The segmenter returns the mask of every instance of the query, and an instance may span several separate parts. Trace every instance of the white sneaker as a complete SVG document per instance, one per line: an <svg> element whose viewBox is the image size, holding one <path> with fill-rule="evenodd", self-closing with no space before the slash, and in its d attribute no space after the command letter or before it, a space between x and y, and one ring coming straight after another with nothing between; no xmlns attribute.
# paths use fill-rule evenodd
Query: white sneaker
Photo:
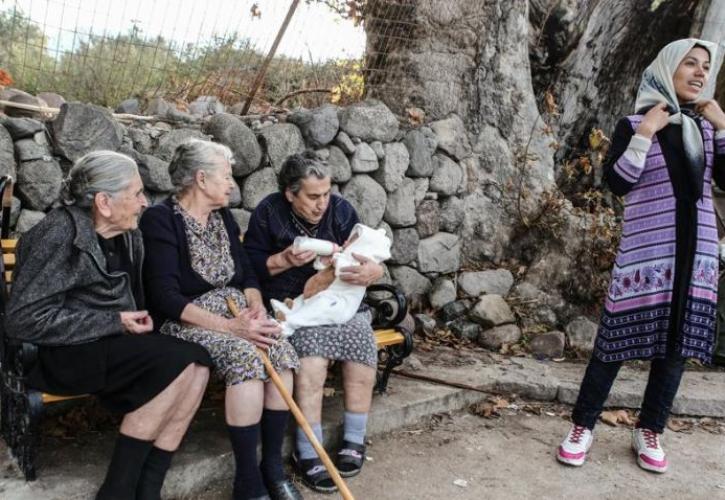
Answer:
<svg viewBox="0 0 725 500"><path fill-rule="evenodd" d="M585 427L577 425L573 425L569 431L566 437L557 450L557 460L562 463L574 466L579 466L583 465L586 459L587 453L592 445L593 439L592 431Z"/></svg>
<svg viewBox="0 0 725 500"><path fill-rule="evenodd" d="M668 467L668 463L666 455L659 442L659 435L655 432L648 429L640 428L634 428L632 435L632 447L637 459L638 465L643 469L654 472L663 473L667 471Z"/></svg>

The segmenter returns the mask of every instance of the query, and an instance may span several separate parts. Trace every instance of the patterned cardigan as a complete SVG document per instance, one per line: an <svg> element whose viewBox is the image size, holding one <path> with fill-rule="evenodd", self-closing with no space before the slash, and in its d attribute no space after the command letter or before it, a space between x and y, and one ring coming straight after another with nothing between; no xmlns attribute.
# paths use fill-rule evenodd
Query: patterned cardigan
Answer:
<svg viewBox="0 0 725 500"><path fill-rule="evenodd" d="M622 237L616 258L595 345L595 355L603 361L620 361L639 358L665 357L673 292L676 240L676 225L675 200L672 184L659 142L655 134L643 168L635 165L622 154L607 174L615 183L631 185L624 199L625 204ZM715 338L718 271L718 238L711 193L714 164L720 169L725 168L725 136L715 140L713 126L704 119L698 119L704 141L705 165L702 196L697 202L697 235L694 262L685 306L681 337L678 343L681 356L710 362ZM642 119L641 115L627 117L634 131Z"/></svg>

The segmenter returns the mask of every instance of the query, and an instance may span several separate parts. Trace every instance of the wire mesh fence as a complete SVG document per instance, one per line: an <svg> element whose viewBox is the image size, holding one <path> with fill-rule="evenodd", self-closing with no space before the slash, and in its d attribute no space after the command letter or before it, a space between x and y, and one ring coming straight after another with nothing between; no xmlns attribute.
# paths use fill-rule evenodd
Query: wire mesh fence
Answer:
<svg viewBox="0 0 725 500"><path fill-rule="evenodd" d="M194 0L0 0L0 85L12 86L34 94L43 91L56 92L67 98L114 107L125 98L136 97L144 101L160 95L180 106L202 95L212 95L228 106L249 99L256 79L264 72L260 90L255 94L251 112L267 112L277 107L316 106L326 102L351 102L364 98L367 86L381 80L387 48L411 35L410 27L396 19L405 15L405 7L411 0L378 1L346 0L222 0L207 3ZM376 28L379 35L373 51L366 53L365 23ZM273 46L277 50L265 69L265 62ZM294 11L286 29L281 29L290 10Z"/></svg>

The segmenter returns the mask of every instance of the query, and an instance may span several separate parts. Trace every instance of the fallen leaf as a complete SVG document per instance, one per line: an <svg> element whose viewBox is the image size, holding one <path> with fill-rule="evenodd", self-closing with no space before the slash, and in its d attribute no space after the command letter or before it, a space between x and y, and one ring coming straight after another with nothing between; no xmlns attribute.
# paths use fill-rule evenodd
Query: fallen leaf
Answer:
<svg viewBox="0 0 725 500"><path fill-rule="evenodd" d="M468 481L467 481L463 479L457 479L453 481L453 483L454 485L462 488L467 488L468 486Z"/></svg>
<svg viewBox="0 0 725 500"><path fill-rule="evenodd" d="M667 424L668 429L674 432L684 432L691 431L694 426L693 422L677 419L670 419Z"/></svg>
<svg viewBox="0 0 725 500"><path fill-rule="evenodd" d="M609 411L603 411L600 417L603 422L614 427L618 427L618 417L616 413L617 412Z"/></svg>

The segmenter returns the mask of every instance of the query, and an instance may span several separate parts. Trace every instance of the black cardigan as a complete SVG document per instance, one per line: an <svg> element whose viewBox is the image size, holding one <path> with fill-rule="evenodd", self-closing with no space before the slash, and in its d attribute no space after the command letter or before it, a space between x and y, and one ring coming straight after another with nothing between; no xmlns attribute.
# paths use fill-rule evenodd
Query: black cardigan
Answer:
<svg viewBox="0 0 725 500"><path fill-rule="evenodd" d="M195 299L214 288L192 269L184 224L182 216L174 212L171 200L167 199L161 203L148 208L141 217L139 226L143 235L145 254L143 273L147 304L157 327L161 326L167 319L178 321L184 308ZM241 289L252 288L260 289L259 284L246 253L240 242L240 230L229 209L224 208L219 211L229 236L231 252L235 265L235 274L227 285Z"/></svg>

